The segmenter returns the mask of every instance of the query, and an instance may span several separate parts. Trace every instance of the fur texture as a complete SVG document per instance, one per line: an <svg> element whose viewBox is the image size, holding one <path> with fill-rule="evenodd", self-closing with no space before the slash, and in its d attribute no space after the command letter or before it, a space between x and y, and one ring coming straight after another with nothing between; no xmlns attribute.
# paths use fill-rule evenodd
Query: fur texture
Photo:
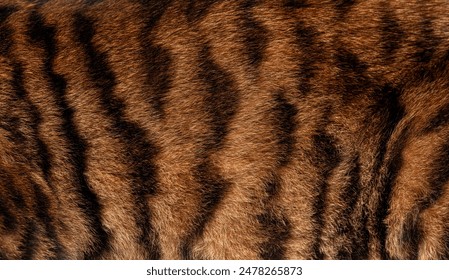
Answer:
<svg viewBox="0 0 449 280"><path fill-rule="evenodd" d="M70 0L30 1L20 0L0 0L0 259L397 259L448 259L449 253L449 6L447 0L339 0L335 1L295 0L170 1L164 0Z"/></svg>

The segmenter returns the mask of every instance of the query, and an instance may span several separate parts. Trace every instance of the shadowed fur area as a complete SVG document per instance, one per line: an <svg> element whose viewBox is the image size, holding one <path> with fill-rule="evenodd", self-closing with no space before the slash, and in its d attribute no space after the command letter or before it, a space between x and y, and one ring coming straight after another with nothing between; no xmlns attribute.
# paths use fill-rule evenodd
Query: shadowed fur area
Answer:
<svg viewBox="0 0 449 280"><path fill-rule="evenodd" d="M353 0L349 1L287 0L103 0L0 0L0 259L449 259L449 6L446 0Z"/></svg>

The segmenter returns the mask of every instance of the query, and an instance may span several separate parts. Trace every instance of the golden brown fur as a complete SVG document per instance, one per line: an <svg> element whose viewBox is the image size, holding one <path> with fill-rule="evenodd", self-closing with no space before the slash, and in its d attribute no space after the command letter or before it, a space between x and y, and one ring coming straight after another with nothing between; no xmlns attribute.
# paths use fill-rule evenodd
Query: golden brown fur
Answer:
<svg viewBox="0 0 449 280"><path fill-rule="evenodd" d="M0 0L0 259L79 259L281 259L443 259L449 258L449 4L443 0L420 1L342 0L333 1L297 0L270 1L266 0L200 1L54 0L46 1Z"/></svg>

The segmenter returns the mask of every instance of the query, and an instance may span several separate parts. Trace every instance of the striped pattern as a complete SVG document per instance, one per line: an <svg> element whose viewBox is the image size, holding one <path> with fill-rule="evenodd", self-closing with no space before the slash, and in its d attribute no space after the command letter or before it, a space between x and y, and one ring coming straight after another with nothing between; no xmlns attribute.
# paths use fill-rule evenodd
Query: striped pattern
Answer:
<svg viewBox="0 0 449 280"><path fill-rule="evenodd" d="M266 1L246 0L224 1L138 1L118 0L90 1L7 1L0 3L0 259L444 259L449 258L449 148L448 139L449 100L448 93L449 57L449 6L443 1L356 1Z"/></svg>

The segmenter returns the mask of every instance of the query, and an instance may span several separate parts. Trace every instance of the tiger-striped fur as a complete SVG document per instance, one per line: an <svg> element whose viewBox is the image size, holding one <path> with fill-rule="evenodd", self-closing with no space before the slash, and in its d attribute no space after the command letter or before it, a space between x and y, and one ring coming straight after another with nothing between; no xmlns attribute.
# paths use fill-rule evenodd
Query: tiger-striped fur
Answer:
<svg viewBox="0 0 449 280"><path fill-rule="evenodd" d="M445 0L335 0L263 0L197 1L167 0L52 0L48 1L0 0L0 259L417 259L449 259L449 2Z"/></svg>

